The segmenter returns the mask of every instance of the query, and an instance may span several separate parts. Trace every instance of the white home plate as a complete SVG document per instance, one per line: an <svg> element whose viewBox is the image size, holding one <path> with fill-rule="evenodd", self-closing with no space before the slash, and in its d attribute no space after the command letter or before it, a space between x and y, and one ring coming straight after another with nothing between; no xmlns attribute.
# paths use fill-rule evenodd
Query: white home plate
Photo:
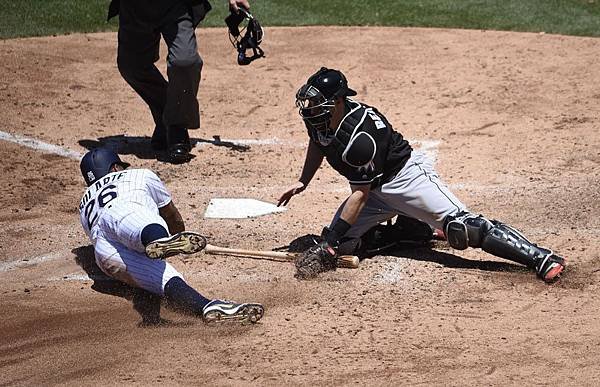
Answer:
<svg viewBox="0 0 600 387"><path fill-rule="evenodd" d="M287 209L284 207L278 207L274 204L253 199L243 198L214 198L210 200L204 215L205 218L236 219L256 217L273 213L282 212Z"/></svg>

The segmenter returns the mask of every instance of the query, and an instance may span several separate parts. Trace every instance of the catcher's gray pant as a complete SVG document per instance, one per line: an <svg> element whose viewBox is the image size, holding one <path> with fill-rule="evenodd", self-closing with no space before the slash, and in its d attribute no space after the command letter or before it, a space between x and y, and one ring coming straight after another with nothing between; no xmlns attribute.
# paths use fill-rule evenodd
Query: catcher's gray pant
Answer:
<svg viewBox="0 0 600 387"><path fill-rule="evenodd" d="M198 51L195 30L190 9L184 2L159 2L160 7L153 9L151 5L141 2L121 1L119 17L118 48L117 62L120 73L128 83L141 97L149 107L157 127L167 127L172 126L191 129L200 127L199 107L197 97L203 63ZM168 46L167 67L168 83L154 64L159 58L159 47L161 34Z"/></svg>
<svg viewBox="0 0 600 387"><path fill-rule="evenodd" d="M465 205L456 198L439 178L430 159L420 152L413 151L410 158L406 164L392 180L375 189L371 190L366 204L356 221L344 236L348 238L359 238L371 228L384 221L392 218L397 215L401 214L418 219L437 229L442 229L444 220L449 215L453 215L466 209ZM345 201L337 211L331 224L335 223L341 214Z"/></svg>
<svg viewBox="0 0 600 387"><path fill-rule="evenodd" d="M148 258L145 254L145 249L141 242L141 232L145 226L155 223L161 225L168 230L168 226L158 214L132 202L128 202L120 204L114 204L109 208L105 209L98 222L99 229L95 236L94 246L96 262L100 269L109 276L132 286L140 288L161 296L164 295L164 287L169 280L174 277L184 277L170 264L162 260L155 260Z"/></svg>

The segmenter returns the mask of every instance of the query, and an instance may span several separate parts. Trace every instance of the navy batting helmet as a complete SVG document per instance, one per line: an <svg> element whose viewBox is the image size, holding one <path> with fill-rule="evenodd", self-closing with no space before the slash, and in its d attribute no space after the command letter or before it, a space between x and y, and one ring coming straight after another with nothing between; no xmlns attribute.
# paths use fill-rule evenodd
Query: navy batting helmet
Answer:
<svg viewBox="0 0 600 387"><path fill-rule="evenodd" d="M96 181L110 172L110 170L115 164L126 168L130 166L130 164L123 162L115 152L107 148L95 148L86 153L82 159L80 165L81 172L87 185L90 186Z"/></svg>

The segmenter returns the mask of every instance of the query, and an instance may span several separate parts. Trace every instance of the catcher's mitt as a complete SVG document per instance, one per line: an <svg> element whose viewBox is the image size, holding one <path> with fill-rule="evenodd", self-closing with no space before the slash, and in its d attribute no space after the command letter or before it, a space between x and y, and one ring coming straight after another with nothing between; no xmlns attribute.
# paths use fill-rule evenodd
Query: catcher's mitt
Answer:
<svg viewBox="0 0 600 387"><path fill-rule="evenodd" d="M338 256L334 248L325 241L313 246L304 252L296 259L295 264L297 270L295 277L299 279L308 279L316 277L320 273L336 269Z"/></svg>

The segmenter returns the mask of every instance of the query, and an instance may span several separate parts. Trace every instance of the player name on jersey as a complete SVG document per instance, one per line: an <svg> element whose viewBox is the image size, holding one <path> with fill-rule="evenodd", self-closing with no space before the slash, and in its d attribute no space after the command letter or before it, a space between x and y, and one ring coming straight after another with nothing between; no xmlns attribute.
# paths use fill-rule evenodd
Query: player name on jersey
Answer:
<svg viewBox="0 0 600 387"><path fill-rule="evenodd" d="M117 172L107 175L93 184L93 185L88 188L82 199L80 203L79 209L81 210L93 196L93 193L98 191L105 185L111 182L121 179L128 171L122 171L117 173Z"/></svg>

